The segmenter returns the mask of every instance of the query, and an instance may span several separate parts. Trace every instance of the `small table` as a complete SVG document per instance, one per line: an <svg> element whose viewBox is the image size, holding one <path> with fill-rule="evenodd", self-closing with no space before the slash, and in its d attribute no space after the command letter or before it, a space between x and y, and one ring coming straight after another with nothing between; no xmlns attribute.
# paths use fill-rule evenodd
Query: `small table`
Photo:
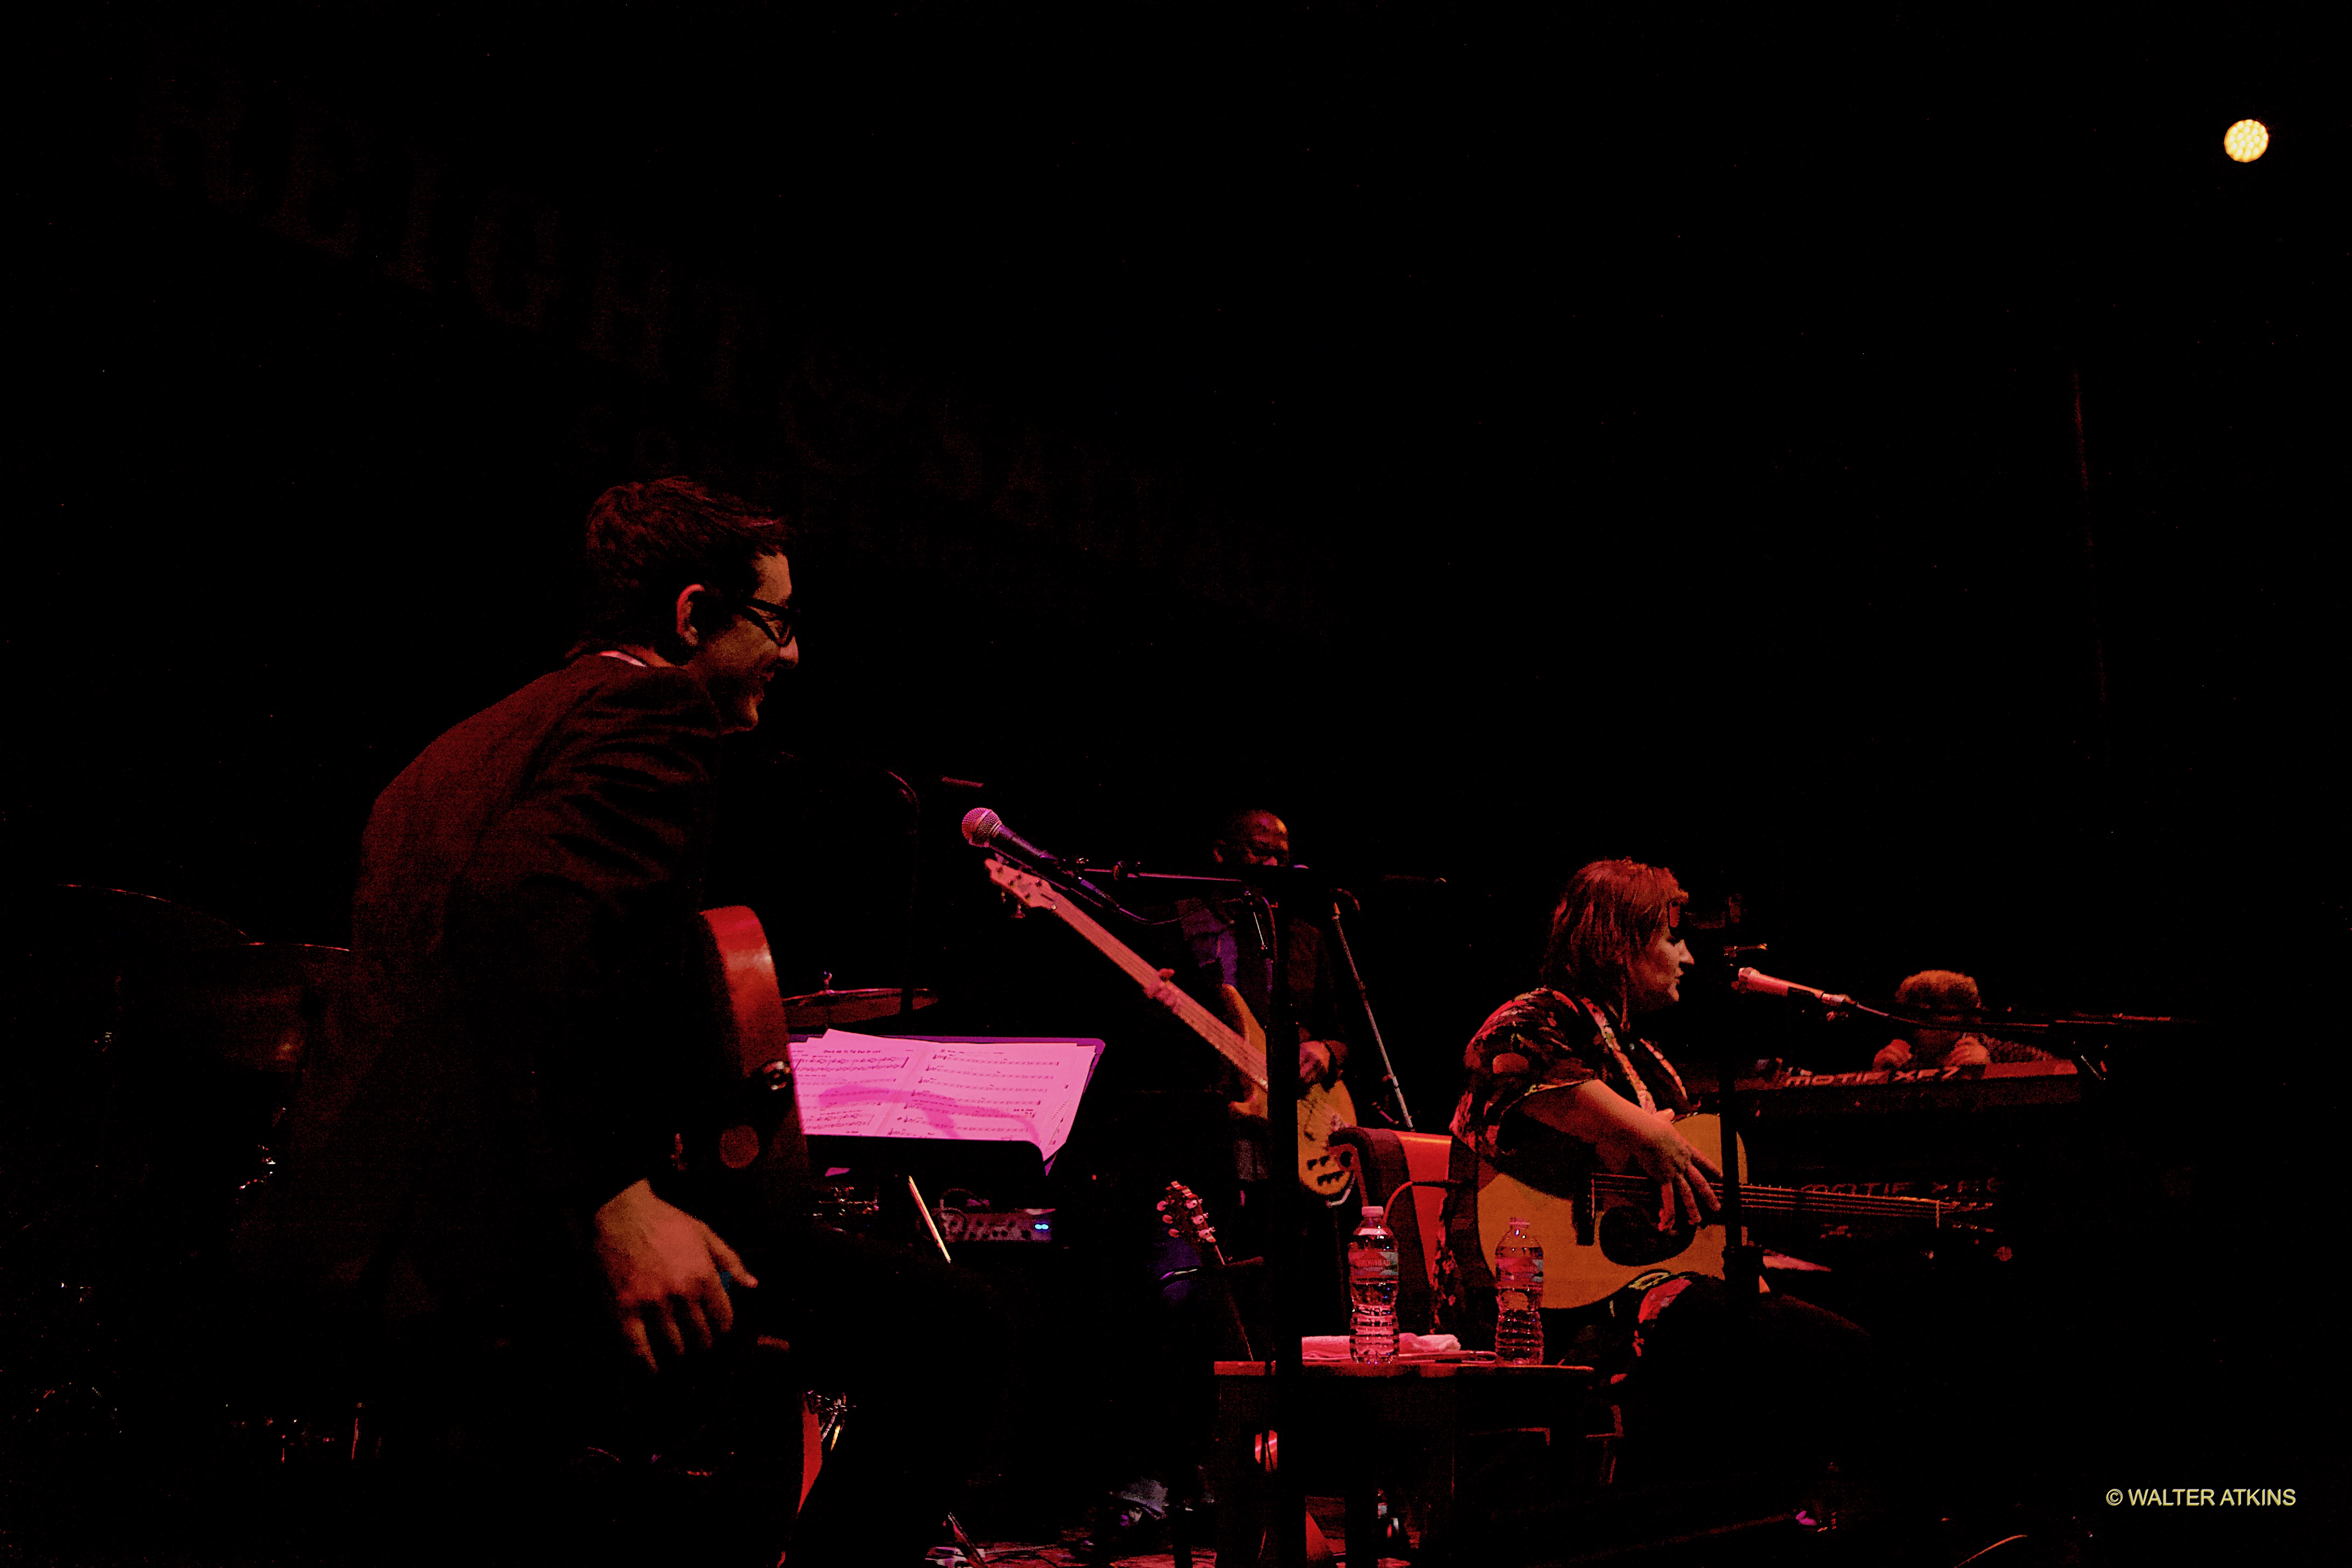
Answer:
<svg viewBox="0 0 2352 1568"><path fill-rule="evenodd" d="M1483 1432L1554 1429L1592 1389L1596 1375L1589 1366L1507 1365L1489 1361L1418 1359L1370 1366L1344 1361L1305 1362L1303 1430L1294 1435L1293 1464L1321 1453L1335 1453L1343 1481L1351 1568L1368 1568L1377 1558L1364 1545L1378 1542L1377 1495L1384 1474L1412 1471L1425 1512L1421 1563L1435 1563L1461 1547L1469 1522L1456 1517L1463 1440ZM1262 1442L1274 1403L1265 1362L1216 1362L1217 1416L1211 1455L1220 1563L1255 1568L1258 1546L1273 1510Z"/></svg>

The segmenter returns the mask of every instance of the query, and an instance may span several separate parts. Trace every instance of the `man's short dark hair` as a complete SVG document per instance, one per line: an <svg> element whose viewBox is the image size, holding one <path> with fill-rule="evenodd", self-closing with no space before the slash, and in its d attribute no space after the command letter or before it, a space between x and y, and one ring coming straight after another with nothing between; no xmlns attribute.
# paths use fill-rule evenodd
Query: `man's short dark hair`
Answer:
<svg viewBox="0 0 2352 1568"><path fill-rule="evenodd" d="M698 630L715 631L759 590L759 559L786 552L792 541L787 523L734 496L709 489L683 475L616 486L601 495L589 512L585 532L583 632L575 654L626 644L648 646L673 662L683 662L691 651L681 646L675 628L676 597L688 585L700 583L709 590L695 621Z"/></svg>

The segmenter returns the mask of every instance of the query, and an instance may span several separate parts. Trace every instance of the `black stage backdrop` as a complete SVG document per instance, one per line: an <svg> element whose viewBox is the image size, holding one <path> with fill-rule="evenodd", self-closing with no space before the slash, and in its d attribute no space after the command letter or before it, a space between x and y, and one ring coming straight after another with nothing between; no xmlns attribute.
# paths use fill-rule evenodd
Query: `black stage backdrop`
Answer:
<svg viewBox="0 0 2352 1568"><path fill-rule="evenodd" d="M1667 863L1790 977L1881 998L1912 968L1968 969L1995 1005L2196 1016L2216 1026L2161 1068L2187 1110L2156 1135L2188 1228L2252 1226L2230 1269L2279 1270L2319 1167L2288 1106L2331 1106L2344 924L2339 800L2324 739L2340 727L2342 100L2316 90L2315 43L2280 20L2159 39L2033 11L1632 25L1509 10L1474 21L1390 8L1142 8L1105 16L697 5L419 15L383 5L174 16L98 6L49 25L17 185L18 459L7 636L20 680L6 806L16 879L135 887L208 910L268 940L339 941L358 831L373 795L433 734L546 667L566 643L573 531L606 484L685 469L773 502L799 524L803 664L737 760L727 892L762 908L793 983L896 984L908 860L894 769L924 798L917 974L982 1026L1129 1027L1041 930L1013 942L952 822L975 802L1069 853L1180 864L1223 808L1262 802L1362 897L1361 954L1418 1118L1444 1123L1466 1034L1526 978L1564 874L1602 854ZM1730 997L1699 996L1669 1032L1856 1066L1876 1041L1807 1037ZM2238 1391L2304 1365L2312 1345L2290 1292L2287 1332L2186 1346L2198 1376ZM2276 143L2252 166L2221 156L2224 126L2262 116Z"/></svg>

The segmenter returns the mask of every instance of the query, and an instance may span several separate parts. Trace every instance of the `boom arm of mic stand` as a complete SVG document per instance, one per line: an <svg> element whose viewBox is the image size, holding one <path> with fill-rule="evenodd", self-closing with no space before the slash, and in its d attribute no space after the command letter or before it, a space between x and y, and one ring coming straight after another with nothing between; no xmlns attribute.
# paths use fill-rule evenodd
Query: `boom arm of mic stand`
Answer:
<svg viewBox="0 0 2352 1568"><path fill-rule="evenodd" d="M986 845L986 851L1030 871L1097 911L1107 911L1138 926L1150 926L1158 923L1129 910L1088 878L1085 859L1068 860L1030 855L1000 839Z"/></svg>
<svg viewBox="0 0 2352 1568"><path fill-rule="evenodd" d="M1171 885L1170 893L1222 899L1251 896L1256 891L1251 884L1232 879L1141 871L1119 863L1105 869L1096 868L1115 884L1130 881ZM1084 861L1034 868L1050 880L1065 876L1094 898L1098 907L1108 909L1139 926L1166 925L1170 921L1150 920L1125 908L1083 874Z"/></svg>

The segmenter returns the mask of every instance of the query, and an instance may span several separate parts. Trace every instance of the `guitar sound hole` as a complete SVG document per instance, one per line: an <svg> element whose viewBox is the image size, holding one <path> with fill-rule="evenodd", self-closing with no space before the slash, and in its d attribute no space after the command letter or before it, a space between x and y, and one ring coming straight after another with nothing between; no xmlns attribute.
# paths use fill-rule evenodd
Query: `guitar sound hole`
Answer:
<svg viewBox="0 0 2352 1568"><path fill-rule="evenodd" d="M1610 1206L1597 1220L1598 1242L1604 1257L1614 1264L1635 1267L1665 1261L1686 1250L1696 1237L1696 1231L1679 1218L1675 1230L1661 1232L1657 1227L1655 1212L1633 1204L1622 1203Z"/></svg>

